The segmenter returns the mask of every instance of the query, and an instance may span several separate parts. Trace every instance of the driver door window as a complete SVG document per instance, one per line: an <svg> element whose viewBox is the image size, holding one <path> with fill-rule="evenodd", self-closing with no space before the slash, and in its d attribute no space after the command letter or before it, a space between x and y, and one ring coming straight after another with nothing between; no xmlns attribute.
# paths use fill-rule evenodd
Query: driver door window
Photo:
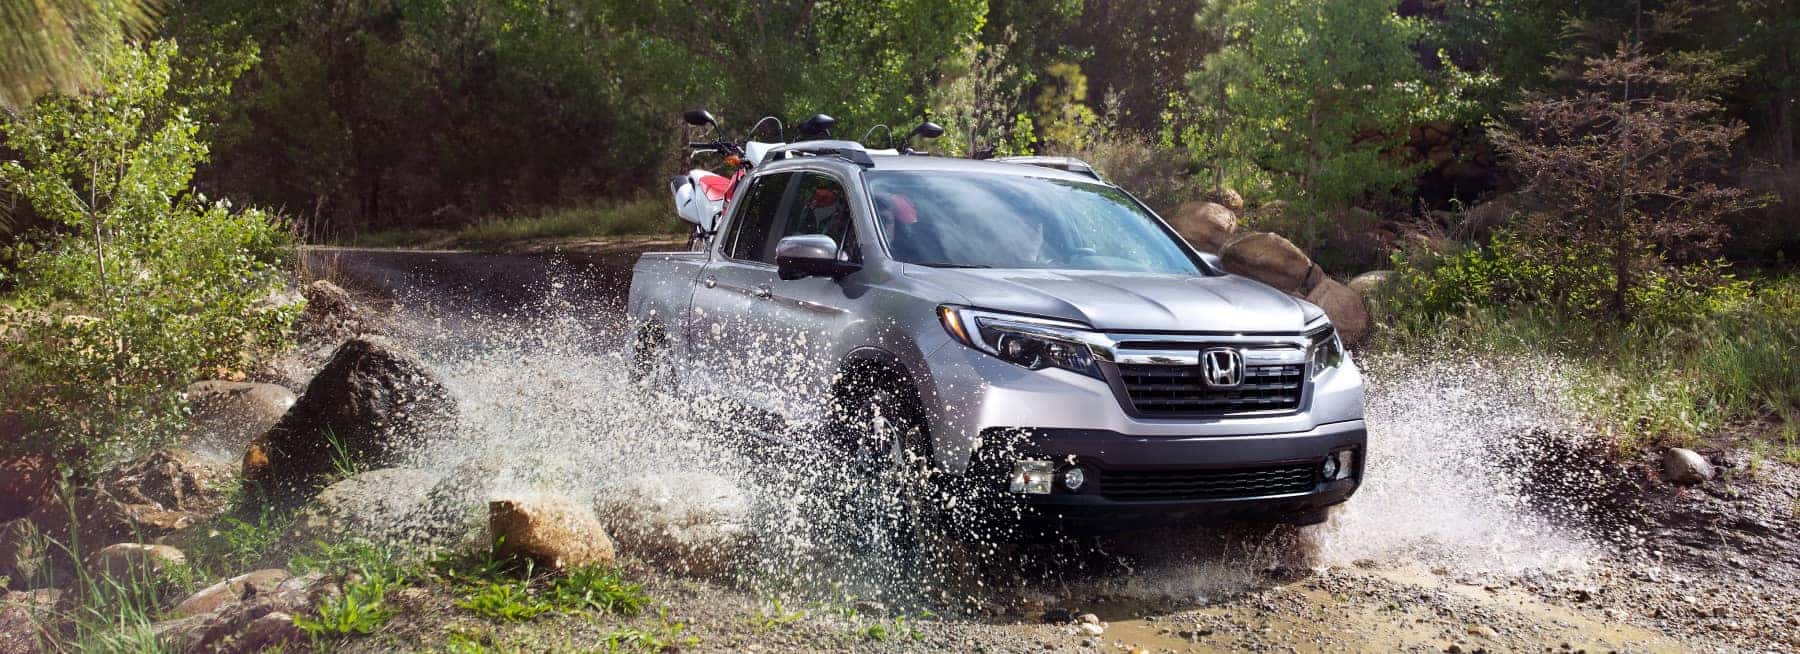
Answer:
<svg viewBox="0 0 1800 654"><path fill-rule="evenodd" d="M829 175L815 172L800 173L795 191L782 219L777 237L769 240L760 260L773 263L775 256L775 245L782 238L795 235L822 234L829 236L840 246L840 259L855 254L855 240L849 198L842 184Z"/></svg>

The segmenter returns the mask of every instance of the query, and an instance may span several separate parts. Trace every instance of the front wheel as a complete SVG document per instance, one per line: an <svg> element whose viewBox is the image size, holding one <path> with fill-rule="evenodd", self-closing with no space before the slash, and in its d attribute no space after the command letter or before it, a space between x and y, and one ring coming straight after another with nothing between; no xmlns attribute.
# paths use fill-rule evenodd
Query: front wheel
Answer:
<svg viewBox="0 0 1800 654"><path fill-rule="evenodd" d="M674 391L676 377L667 339L659 327L651 325L640 330L633 342L627 367L629 381L639 388L650 391Z"/></svg>
<svg viewBox="0 0 1800 654"><path fill-rule="evenodd" d="M864 541L883 541L899 552L916 552L936 537L934 528L940 516L938 481L940 475L932 459L925 415L911 386L891 378L867 377L841 391L833 415L832 436L846 456L852 482L860 489L858 505L871 513L868 523L873 528Z"/></svg>

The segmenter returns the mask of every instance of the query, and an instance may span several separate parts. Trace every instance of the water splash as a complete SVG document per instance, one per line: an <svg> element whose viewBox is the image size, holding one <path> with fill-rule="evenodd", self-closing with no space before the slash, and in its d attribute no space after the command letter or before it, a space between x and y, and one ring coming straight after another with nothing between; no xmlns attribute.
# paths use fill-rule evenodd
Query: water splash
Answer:
<svg viewBox="0 0 1800 654"><path fill-rule="evenodd" d="M1565 438L1579 422L1564 409L1565 376L1552 361L1510 361L1502 368L1471 357L1432 352L1365 358L1370 452L1366 484L1330 525L1308 529L1299 541L1250 530L1178 529L1116 541L1031 548L967 533L931 566L920 567L874 527L895 508L869 489L845 461L811 452L746 447L750 437L730 428L740 420L712 401L645 391L629 382L617 303L593 303L594 283L583 270L553 270L531 302L491 311L472 307L430 291L402 294L396 336L416 349L462 404L463 429L425 444L411 458L411 465L432 472L456 490L462 512L502 492L555 492L585 502L645 476L659 477L663 489L684 487L668 480L705 479L691 486L716 497L721 485L741 491L752 549L733 553L736 582L782 593L975 604L998 589L1072 581L1089 592L1193 599L1230 593L1254 583L1255 574L1299 550L1316 550L1319 562L1336 566L1364 559L1429 562L1470 572L1582 569L1597 549L1571 528L1577 516L1544 511L1530 502L1515 462L1545 437Z"/></svg>
<svg viewBox="0 0 1800 654"><path fill-rule="evenodd" d="M1364 485L1318 536L1323 561L1342 564L1361 559L1418 560L1467 572L1518 572L1528 569L1560 570L1586 567L1595 550L1574 528L1581 517L1573 512L1554 514L1539 510L1526 491L1525 472L1513 463L1552 454L1544 444L1551 439L1579 438L1578 421L1566 408L1567 376L1553 360L1511 359L1500 365L1473 356L1434 351L1368 357L1363 362L1367 382L1365 412L1370 435Z"/></svg>

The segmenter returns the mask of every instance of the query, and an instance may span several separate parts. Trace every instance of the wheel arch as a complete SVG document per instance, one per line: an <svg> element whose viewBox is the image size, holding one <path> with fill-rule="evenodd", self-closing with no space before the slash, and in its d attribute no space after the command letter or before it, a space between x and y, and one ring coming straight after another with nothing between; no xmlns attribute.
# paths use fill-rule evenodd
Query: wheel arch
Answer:
<svg viewBox="0 0 1800 654"><path fill-rule="evenodd" d="M876 347L865 346L857 348L846 354L840 362L831 380L831 400L834 404L834 411L839 408L835 404L853 398L850 394L856 383L899 383L905 396L919 414L925 448L935 450L929 411L925 402L925 391L920 379L899 355Z"/></svg>

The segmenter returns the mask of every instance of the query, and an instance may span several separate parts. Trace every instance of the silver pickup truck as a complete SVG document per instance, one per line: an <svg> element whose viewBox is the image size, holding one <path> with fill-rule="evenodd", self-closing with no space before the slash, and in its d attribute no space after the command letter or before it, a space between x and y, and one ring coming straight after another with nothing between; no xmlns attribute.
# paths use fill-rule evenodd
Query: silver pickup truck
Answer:
<svg viewBox="0 0 1800 654"><path fill-rule="evenodd" d="M776 147L736 189L721 224L695 251L646 253L635 266L629 297L636 380L748 410L764 434L828 434L812 443L1003 495L1035 516L1106 523L1224 520L1317 523L1359 487L1365 451L1361 377L1321 309L1259 283L1225 273L1137 200L1082 167L869 153L850 141L811 141Z"/></svg>

